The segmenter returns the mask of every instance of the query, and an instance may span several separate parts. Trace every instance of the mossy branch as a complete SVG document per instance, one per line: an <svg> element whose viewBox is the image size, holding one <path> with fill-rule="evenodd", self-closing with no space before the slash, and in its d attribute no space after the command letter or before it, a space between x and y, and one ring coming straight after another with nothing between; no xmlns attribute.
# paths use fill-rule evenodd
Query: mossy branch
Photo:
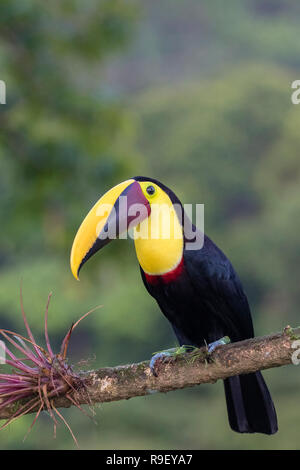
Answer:
<svg viewBox="0 0 300 470"><path fill-rule="evenodd" d="M97 403L109 402L147 395L157 392L167 392L206 383L212 383L228 377L286 365L293 364L292 359L293 352L297 357L297 348L300 348L300 343L295 344L295 340L299 339L299 328L286 327L283 332L262 337L258 337L251 339L218 347L211 356L208 356L207 349L203 347L190 353L180 354L160 364L158 377L153 376L149 367L149 361L115 367L108 367L90 371L77 373L78 383L74 379L72 389L68 391L68 397L63 394L52 397L52 403L55 408L86 404L93 405ZM9 419L16 411L16 402L0 410L0 419ZM31 409L31 413L37 409ZM20 402L19 407L24 403Z"/></svg>

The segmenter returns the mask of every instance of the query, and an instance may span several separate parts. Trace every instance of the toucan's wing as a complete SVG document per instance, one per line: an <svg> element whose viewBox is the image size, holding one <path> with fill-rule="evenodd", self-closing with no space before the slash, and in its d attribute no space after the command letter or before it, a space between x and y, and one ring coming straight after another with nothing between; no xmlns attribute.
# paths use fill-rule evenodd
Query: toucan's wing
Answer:
<svg viewBox="0 0 300 470"><path fill-rule="evenodd" d="M221 324L225 325L230 332L231 340L236 341L248 338L254 336L251 314L247 298L244 292L241 282L227 257L223 253L209 238L205 236L204 245L202 249L198 250L185 250L184 255L185 265L190 281L193 285L196 291L206 306L207 315L214 315Z"/></svg>

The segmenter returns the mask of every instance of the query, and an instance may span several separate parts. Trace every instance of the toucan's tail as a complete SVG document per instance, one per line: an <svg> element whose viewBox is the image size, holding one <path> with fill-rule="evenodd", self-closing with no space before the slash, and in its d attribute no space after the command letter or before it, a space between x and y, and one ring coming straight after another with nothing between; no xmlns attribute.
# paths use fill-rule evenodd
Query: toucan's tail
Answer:
<svg viewBox="0 0 300 470"><path fill-rule="evenodd" d="M255 432L268 434L272 434L276 433L278 429L276 411L266 384L260 372L231 377L224 381L225 392L227 405L228 415L230 425L233 430L242 433L253 433Z"/></svg>

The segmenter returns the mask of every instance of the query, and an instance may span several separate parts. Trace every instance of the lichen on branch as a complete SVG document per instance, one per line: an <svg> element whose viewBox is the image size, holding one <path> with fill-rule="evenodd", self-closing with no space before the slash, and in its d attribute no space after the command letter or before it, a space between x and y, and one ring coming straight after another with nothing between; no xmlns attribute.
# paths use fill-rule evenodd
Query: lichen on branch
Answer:
<svg viewBox="0 0 300 470"><path fill-rule="evenodd" d="M89 371L77 371L67 363L67 347L73 330L83 318L91 312L86 314L69 329L64 339L59 354L54 354L51 347L47 328L49 297L45 315L45 335L46 349L37 344L29 327L24 310L21 296L22 313L27 332L28 338L6 330L0 330L1 335L22 354L23 358L17 358L7 347L8 363L15 369L10 373L0 374L0 419L7 419L2 428L25 414L36 412L30 431L41 412L46 409L52 418L56 429L57 419L61 419L68 428L76 442L74 434L58 409L75 406L85 413L81 406L127 399L159 392L165 392L213 382L233 376L286 365L293 363L292 357L297 351L299 335L299 328L295 329L288 326L280 333L250 339L217 347L213 353L209 355L206 347L196 349L188 353L180 353L163 361L159 364L157 377L152 374L148 361L115 367L107 367Z"/></svg>

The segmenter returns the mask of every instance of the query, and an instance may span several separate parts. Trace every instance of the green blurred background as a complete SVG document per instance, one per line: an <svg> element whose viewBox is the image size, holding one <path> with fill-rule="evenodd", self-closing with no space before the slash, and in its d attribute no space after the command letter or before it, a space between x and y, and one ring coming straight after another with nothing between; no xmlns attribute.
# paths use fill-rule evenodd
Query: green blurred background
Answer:
<svg viewBox="0 0 300 470"><path fill-rule="evenodd" d="M112 244L92 259L82 272L80 284L73 279L69 267L69 253L76 230L92 204L111 186L138 174L154 177L171 187L184 203L205 203L205 230L231 259L242 280L252 308L257 336L281 330L288 324L298 326L300 262L299 238L300 184L300 108L291 103L291 82L300 78L300 45L299 38L300 4L295 0L184 0L141 1L103 0L53 0L47 4L36 0L2 0L0 4L0 79L6 80L8 104L0 106L0 304L1 326L23 332L19 301L19 287L22 278L26 313L36 335L42 337L44 307L50 290L54 293L50 309L49 328L53 343L57 345L72 321L96 305L104 305L82 323L71 340L70 362L88 360L87 369L149 359L152 353L176 344L171 328L142 284L132 242L123 240ZM278 412L279 432L273 436L235 434L228 427L222 383L97 406L97 426L75 409L63 411L83 449L280 449L299 448L299 403L300 369L290 366L265 372ZM53 449L75 448L72 439L62 424L53 440L51 419L45 413L24 443L23 438L34 416L24 417L1 432L0 448Z"/></svg>

